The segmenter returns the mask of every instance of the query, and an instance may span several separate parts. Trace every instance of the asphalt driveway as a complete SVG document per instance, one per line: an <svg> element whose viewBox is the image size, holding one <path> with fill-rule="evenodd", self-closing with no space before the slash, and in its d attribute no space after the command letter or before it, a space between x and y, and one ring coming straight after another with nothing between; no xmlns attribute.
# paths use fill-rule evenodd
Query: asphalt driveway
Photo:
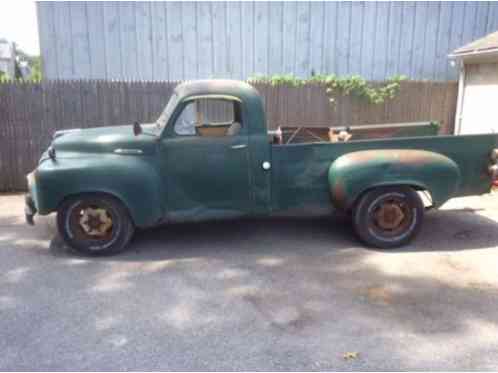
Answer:
<svg viewBox="0 0 498 373"><path fill-rule="evenodd" d="M448 204L443 211L428 213L423 231L415 243L404 249L389 252L363 248L357 243L347 222L339 218L315 220L259 220L177 225L139 233L127 253L107 258L82 258L67 252L55 236L53 217L38 218L35 228L24 224L22 195L0 196L0 370L400 370L498 370L498 195L460 199Z"/></svg>

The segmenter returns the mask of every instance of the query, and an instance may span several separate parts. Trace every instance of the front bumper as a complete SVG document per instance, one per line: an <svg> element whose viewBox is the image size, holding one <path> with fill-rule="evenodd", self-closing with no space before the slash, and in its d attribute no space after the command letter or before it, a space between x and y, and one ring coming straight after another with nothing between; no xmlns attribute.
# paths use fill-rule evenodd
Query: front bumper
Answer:
<svg viewBox="0 0 498 373"><path fill-rule="evenodd" d="M25 196L25 204L24 209L26 222L30 225L34 225L34 216L37 212L36 206L32 196L35 179L35 171L27 175L28 192Z"/></svg>
<svg viewBox="0 0 498 373"><path fill-rule="evenodd" d="M24 206L25 214L25 218L26 222L30 225L34 225L34 217L37 212L34 202L30 194L26 194L25 197L25 208Z"/></svg>

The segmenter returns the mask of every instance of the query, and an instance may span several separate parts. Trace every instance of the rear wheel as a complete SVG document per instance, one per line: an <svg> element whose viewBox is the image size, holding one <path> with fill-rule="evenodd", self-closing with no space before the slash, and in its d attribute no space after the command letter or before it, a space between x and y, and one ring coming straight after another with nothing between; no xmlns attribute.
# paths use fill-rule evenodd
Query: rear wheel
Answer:
<svg viewBox="0 0 498 373"><path fill-rule="evenodd" d="M410 187L383 187L374 189L365 193L361 198L354 209L353 216L354 227L356 232L362 241L371 246L382 248L393 248L401 246L409 242L417 235L421 228L424 214L424 205L417 192Z"/></svg>
<svg viewBox="0 0 498 373"><path fill-rule="evenodd" d="M127 210L120 201L112 197L106 195L92 194L86 194L73 197L63 202L58 211L57 216L57 222L58 230L62 238L67 245L79 252L86 255L108 255L117 253L125 249L133 234L134 230L133 224Z"/></svg>

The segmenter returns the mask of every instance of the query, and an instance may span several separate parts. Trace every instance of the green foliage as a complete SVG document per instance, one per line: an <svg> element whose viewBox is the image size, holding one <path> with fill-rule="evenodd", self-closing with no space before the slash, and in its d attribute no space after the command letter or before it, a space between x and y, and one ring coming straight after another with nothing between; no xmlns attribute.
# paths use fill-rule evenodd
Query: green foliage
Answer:
<svg viewBox="0 0 498 373"><path fill-rule="evenodd" d="M32 82L36 83L42 81L41 57L37 55L30 55L25 52L19 48L16 47L16 58L17 56L15 67L15 79L11 79L7 77L7 75L0 71L0 83L15 82ZM20 61L25 61L31 69L31 76L27 79L23 79L20 68Z"/></svg>
<svg viewBox="0 0 498 373"><path fill-rule="evenodd" d="M10 80L6 74L2 71L0 71L0 83L5 83L10 81Z"/></svg>
<svg viewBox="0 0 498 373"><path fill-rule="evenodd" d="M381 84L369 84L365 79L358 75L339 77L333 74L329 75L315 75L307 79L298 78L290 74L286 75L256 76L249 79L250 82L261 83L266 83L273 86L284 85L292 87L299 87L309 83L315 83L324 85L331 104L334 104L336 94L351 95L365 99L372 104L382 104L388 99L393 99L399 90L400 85L399 82L407 78L401 75L391 77L385 82Z"/></svg>
<svg viewBox="0 0 498 373"><path fill-rule="evenodd" d="M284 85L294 87L298 87L306 84L309 80L297 78L291 74L284 75L280 75L276 74L276 75L269 76L257 75L253 77L249 78L249 82L264 83L270 84L271 86Z"/></svg>
<svg viewBox="0 0 498 373"><path fill-rule="evenodd" d="M40 82L42 79L41 59L41 57L39 56L34 56L32 57L31 58L31 70L32 68L31 80L35 82Z"/></svg>

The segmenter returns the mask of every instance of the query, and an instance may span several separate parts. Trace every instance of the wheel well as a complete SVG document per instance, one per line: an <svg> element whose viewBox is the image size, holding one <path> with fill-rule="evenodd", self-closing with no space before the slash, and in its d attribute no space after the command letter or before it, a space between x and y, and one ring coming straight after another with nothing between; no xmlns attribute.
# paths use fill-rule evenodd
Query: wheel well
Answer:
<svg viewBox="0 0 498 373"><path fill-rule="evenodd" d="M128 214L129 218L135 227L135 223L132 215L128 206L127 205L122 199L115 195L111 193L107 192L80 192L78 193L70 194L65 196L58 204L57 207L57 211L60 211L59 210L63 204L67 202L68 200L77 198L83 196L105 196L105 197L113 199L120 204L121 204Z"/></svg>
<svg viewBox="0 0 498 373"><path fill-rule="evenodd" d="M372 190L379 188L386 187L407 187L412 189L418 192L419 196L424 204L424 207L427 209L434 207L431 191L419 185L409 184L390 184L388 185L378 185L369 187L361 191L357 196L351 205L348 209L350 211L354 210L361 199L364 195Z"/></svg>

